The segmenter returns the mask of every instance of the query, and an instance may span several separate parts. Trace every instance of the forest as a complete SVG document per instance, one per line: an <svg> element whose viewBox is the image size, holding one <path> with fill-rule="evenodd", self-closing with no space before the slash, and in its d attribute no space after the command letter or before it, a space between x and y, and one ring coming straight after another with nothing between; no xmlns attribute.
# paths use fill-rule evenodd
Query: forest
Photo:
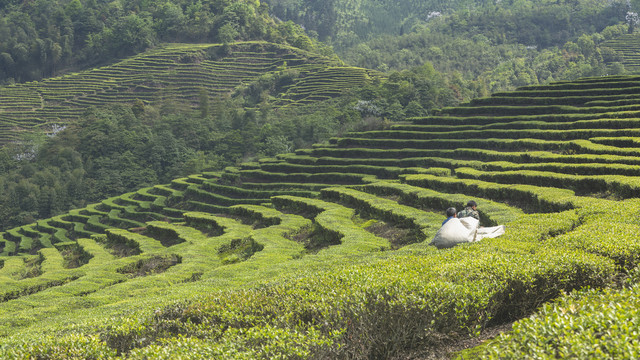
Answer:
<svg viewBox="0 0 640 360"><path fill-rule="evenodd" d="M3 40L0 44L0 83L25 82L58 75L72 69L87 68L111 62L143 51L164 42L209 43L220 43L250 39L262 39L279 43L287 42L301 48L314 48L321 52L325 45L313 43L300 27L290 23L276 24L268 12L268 6L256 0L164 1L152 1L146 0L124 1L37 0L33 1L0 1L0 35Z"/></svg>
<svg viewBox="0 0 640 360"><path fill-rule="evenodd" d="M371 1L324 2L320 5L305 1L285 1L271 0L271 5L275 14L283 19L296 21L309 30L317 32L318 38L331 44L340 57L350 64L384 71L404 69L428 62L432 63L436 70L448 74L456 74L469 82L474 97L532 84L545 83L556 80L624 73L619 54L602 44L606 41L627 32L633 32L638 23L637 15L640 5L637 1L513 1L437 1L390 3Z"/></svg>

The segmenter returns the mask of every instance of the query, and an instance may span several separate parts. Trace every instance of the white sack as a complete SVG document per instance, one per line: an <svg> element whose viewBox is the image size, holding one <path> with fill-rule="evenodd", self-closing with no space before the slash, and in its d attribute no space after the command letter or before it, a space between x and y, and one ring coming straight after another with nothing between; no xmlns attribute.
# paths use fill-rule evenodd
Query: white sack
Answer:
<svg viewBox="0 0 640 360"><path fill-rule="evenodd" d="M476 230L475 228L471 229L467 228L461 221L461 219L456 218L452 218L443 225L434 236L434 238L430 244L440 249L445 248L449 248L461 243L465 243L474 241Z"/></svg>
<svg viewBox="0 0 640 360"><path fill-rule="evenodd" d="M504 234L506 229L504 225L498 225L500 226L490 227L480 227L477 232L476 238L476 242L484 238L494 238L496 237Z"/></svg>
<svg viewBox="0 0 640 360"><path fill-rule="evenodd" d="M474 230L478 229L479 225L479 220L476 219L472 217L466 217L462 218L459 218L459 221L469 230Z"/></svg>

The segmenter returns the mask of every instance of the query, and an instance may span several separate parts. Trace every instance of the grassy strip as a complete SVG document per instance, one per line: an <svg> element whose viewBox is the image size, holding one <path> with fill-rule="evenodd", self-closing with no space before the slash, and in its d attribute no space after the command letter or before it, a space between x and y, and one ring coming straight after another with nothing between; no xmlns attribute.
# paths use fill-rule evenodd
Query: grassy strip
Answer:
<svg viewBox="0 0 640 360"><path fill-rule="evenodd" d="M331 254L340 255L384 250L390 247L389 241L374 235L355 224L352 220L355 214L354 210L340 205L316 199L312 199L288 196L273 197L274 205L279 208L294 209L303 209L304 212L308 213L310 208L317 214L313 216L315 222L320 230L319 236L324 238L320 241L326 244L332 243L336 245L321 250L323 255Z"/></svg>
<svg viewBox="0 0 640 360"><path fill-rule="evenodd" d="M423 211L409 206L399 205L396 201L387 199L352 189L340 187L322 189L322 198L347 204L355 208L366 217L380 218L384 220L405 228L411 229L414 236L419 241L429 238L440 228L441 223L445 218L443 214L439 214Z"/></svg>
<svg viewBox="0 0 640 360"><path fill-rule="evenodd" d="M551 184L555 187L567 189L571 189L577 193L584 194L609 193L621 198L639 197L640 193L640 182L637 177L616 175L602 175L586 176L563 174L552 172L523 170L486 172L468 168L460 168L456 170L456 175L461 178L474 179L494 182L506 184L525 184L539 186Z"/></svg>
<svg viewBox="0 0 640 360"><path fill-rule="evenodd" d="M438 209L443 211L447 208L452 206L458 209L462 209L470 199L468 195L445 193L439 192L429 189L393 182L378 182L360 187L363 191L382 196L394 195L399 197L398 202L410 205L413 207L425 209ZM487 226L491 226L508 223L523 215L522 210L489 200L478 198L473 198L478 204L478 209L480 216L481 224Z"/></svg>
<svg viewBox="0 0 640 360"><path fill-rule="evenodd" d="M573 191L564 189L540 187L528 185L509 185L477 180L447 178L430 175L405 175L400 178L409 185L454 193L458 193L508 203L530 212L557 212L573 208L586 201L576 197Z"/></svg>

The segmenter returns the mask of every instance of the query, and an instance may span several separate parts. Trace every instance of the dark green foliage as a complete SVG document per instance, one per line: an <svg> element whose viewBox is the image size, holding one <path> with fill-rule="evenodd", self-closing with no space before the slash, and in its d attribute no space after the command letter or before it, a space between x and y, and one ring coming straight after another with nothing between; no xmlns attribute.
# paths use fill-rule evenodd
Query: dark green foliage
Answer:
<svg viewBox="0 0 640 360"><path fill-rule="evenodd" d="M230 264L246 260L255 253L263 250L264 246L259 244L249 237L250 238L236 239L232 240L229 244L225 244L218 249L218 256L220 257L223 264Z"/></svg>
<svg viewBox="0 0 640 360"><path fill-rule="evenodd" d="M547 83L554 80L618 73L622 75L637 50L631 33L619 46L613 40L630 30L625 17L630 8L622 1L611 2L573 1L415 1L396 2L367 0L343 0L327 1L320 5L310 1L269 0L273 12L280 18L293 20L318 33L320 39L330 42L342 58L349 64L385 71L406 69L429 62L446 75L456 86L453 90L466 100L494 92L530 84ZM623 61L623 53L625 64L623 68L612 66L612 63ZM630 4L638 12L638 4Z"/></svg>
<svg viewBox="0 0 640 360"><path fill-rule="evenodd" d="M308 50L315 49L327 52L325 48L307 37L299 26L292 23L276 25L267 12L267 8L254 1L236 1L212 0L194 2L189 0L161 1L138 0L121 3L69 0L48 0L35 3L16 2L0 7L0 32L4 41L0 45L0 83L24 82L54 75L66 68L102 64L137 53L164 42L227 43L239 40L264 40L288 44Z"/></svg>
<svg viewBox="0 0 640 360"><path fill-rule="evenodd" d="M466 0L444 1L433 0L400 2L363 0L333 0L320 3L302 0L266 0L271 6L272 12L282 19L294 21L317 33L321 40L330 40L340 51L384 34L402 35L411 32L414 28L438 22L438 32L452 34L460 38L481 34L491 40L500 43L508 41L544 47L562 45L572 37L595 29L599 30L623 20L628 9L622 1L616 4L585 1L549 2L543 3L531 1L474 1Z"/></svg>

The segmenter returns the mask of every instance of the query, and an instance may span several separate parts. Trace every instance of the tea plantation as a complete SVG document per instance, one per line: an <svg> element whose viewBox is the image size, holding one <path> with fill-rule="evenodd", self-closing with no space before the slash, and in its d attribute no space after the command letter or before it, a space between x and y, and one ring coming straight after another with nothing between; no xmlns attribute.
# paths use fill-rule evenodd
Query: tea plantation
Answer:
<svg viewBox="0 0 640 360"><path fill-rule="evenodd" d="M361 86L378 76L369 70L344 66L338 60L321 56L292 47L259 41L226 44L167 44L111 65L58 77L0 88L0 145L16 139L19 133L40 128L47 131L54 125L63 126L73 122L89 107L141 102L145 104L170 100L197 106L202 93L212 98L229 94L239 87L249 84L265 74L281 72L286 69L296 71L296 77L292 84L287 84L282 95L277 100L276 107L300 105L310 101L316 101L338 96L348 89Z"/></svg>
<svg viewBox="0 0 640 360"><path fill-rule="evenodd" d="M174 359L224 358L307 359L347 358L360 359L401 358L417 352L427 357L464 339L480 336L494 327L516 321L512 330L480 346L447 356L470 358L637 358L638 352L640 277L637 269L640 254L640 76L616 76L532 86L485 98L423 118L411 118L382 130L350 133L317 146L216 173L197 174L109 199L69 213L1 233L0 304L1 358ZM461 208L470 199L477 200L483 226L506 224L506 235L441 251L427 245L444 219L443 210L450 206ZM318 80L324 70L291 88L298 94L325 82Z"/></svg>
<svg viewBox="0 0 640 360"><path fill-rule="evenodd" d="M636 34L626 34L603 43L602 46L610 48L614 50L618 58L611 60L616 60L622 64L628 72L636 72L640 71L640 52L637 51L640 47L640 37Z"/></svg>

